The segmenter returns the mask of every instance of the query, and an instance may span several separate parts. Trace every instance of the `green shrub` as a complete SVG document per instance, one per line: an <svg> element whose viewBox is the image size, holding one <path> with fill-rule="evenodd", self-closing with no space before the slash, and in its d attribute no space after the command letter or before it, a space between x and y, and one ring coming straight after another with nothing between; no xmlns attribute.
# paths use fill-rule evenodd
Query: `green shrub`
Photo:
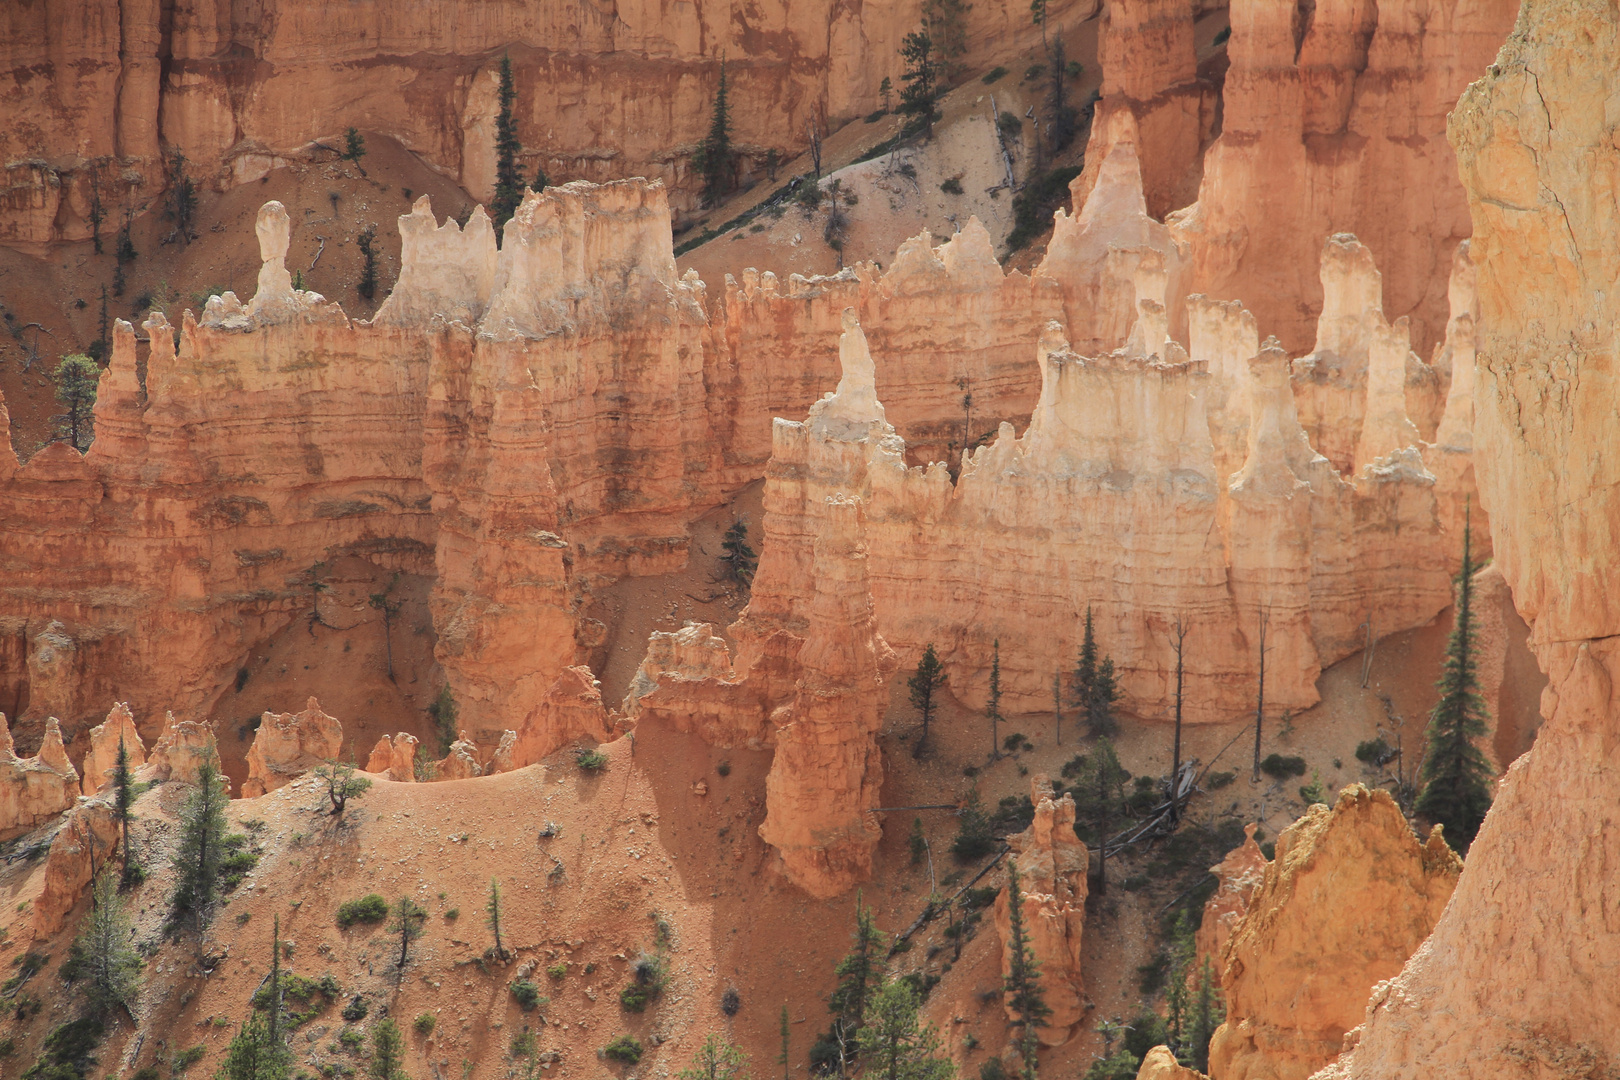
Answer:
<svg viewBox="0 0 1620 1080"><path fill-rule="evenodd" d="M369 1012L369 1003L359 994L355 994L343 1010L341 1015L344 1020L352 1023L365 1019Z"/></svg>
<svg viewBox="0 0 1620 1080"><path fill-rule="evenodd" d="M149 1065L137 1070L133 1075L132 1080L159 1080L160 1073L156 1066Z"/></svg>
<svg viewBox="0 0 1620 1080"><path fill-rule="evenodd" d="M998 65L985 74L981 80L984 84L989 85L994 83L1008 74L1008 68Z"/></svg>
<svg viewBox="0 0 1620 1080"><path fill-rule="evenodd" d="M1046 73L1046 65L1041 63L1036 63L1028 67L1024 75L1024 80L1027 81L1039 78Z"/></svg>
<svg viewBox="0 0 1620 1080"><path fill-rule="evenodd" d="M1007 1073L1003 1061L998 1057L991 1057L981 1064L979 1072L980 1080L1006 1080Z"/></svg>
<svg viewBox="0 0 1620 1080"><path fill-rule="evenodd" d="M638 1063L643 1053L642 1044L632 1036L625 1034L621 1034L611 1041L602 1051L604 1056L613 1060L630 1065Z"/></svg>
<svg viewBox="0 0 1620 1080"><path fill-rule="evenodd" d="M944 193L952 195L961 195L965 193L959 177L954 176L947 179L940 184L940 190Z"/></svg>
<svg viewBox="0 0 1620 1080"><path fill-rule="evenodd" d="M979 888L968 888L962 891L960 904L963 911L971 911L987 907L994 901L1000 890L992 885Z"/></svg>
<svg viewBox="0 0 1620 1080"><path fill-rule="evenodd" d="M1212 45L1219 46L1226 43L1229 39L1231 35L1231 26L1221 28L1212 41Z"/></svg>
<svg viewBox="0 0 1620 1080"><path fill-rule="evenodd" d="M1014 113L1008 112L1002 112L997 119L997 129L1002 135L1012 138L1020 137L1023 129L1022 119Z"/></svg>
<svg viewBox="0 0 1620 1080"><path fill-rule="evenodd" d="M1319 803L1326 804L1328 801L1320 778L1319 771L1313 771L1312 780L1309 784L1303 785L1299 788L1300 795L1307 805Z"/></svg>
<svg viewBox="0 0 1620 1080"><path fill-rule="evenodd" d="M338 1034L338 1041L344 1049L352 1052L360 1050L364 1044L364 1035L360 1029L352 1027L346 1027Z"/></svg>
<svg viewBox="0 0 1620 1080"><path fill-rule="evenodd" d="M528 979L519 979L513 981L510 985L511 994L525 1011L530 1011L543 1004L549 1000L540 994L538 985Z"/></svg>
<svg viewBox="0 0 1620 1080"><path fill-rule="evenodd" d="M337 924L340 928L348 928L357 922L374 923L385 921L389 916L389 903L381 895L373 893L359 899L346 902L339 907L336 918Z"/></svg>
<svg viewBox="0 0 1620 1080"><path fill-rule="evenodd" d="M584 771L591 772L599 771L605 767L608 760L606 755L598 749L593 747L581 747L576 750L575 757L577 766Z"/></svg>
<svg viewBox="0 0 1620 1080"><path fill-rule="evenodd" d="M432 1034L436 1026L436 1018L433 1014L423 1012L414 1019L414 1028L421 1035L425 1037Z"/></svg>
<svg viewBox="0 0 1620 1080"><path fill-rule="evenodd" d="M1210 773L1206 779L1208 785L1211 790L1218 790L1231 784L1235 780L1236 772L1228 771Z"/></svg>
<svg viewBox="0 0 1620 1080"><path fill-rule="evenodd" d="M1260 768L1262 772L1277 779L1285 779L1291 777L1303 776L1307 770L1307 764L1301 756L1284 756L1273 752L1262 760Z"/></svg>
<svg viewBox="0 0 1620 1080"><path fill-rule="evenodd" d="M975 861L990 853L996 847L990 819L980 807L976 790L970 797L958 815L958 834L952 844L952 854L963 863Z"/></svg>
<svg viewBox="0 0 1620 1080"><path fill-rule="evenodd" d="M567 975L568 966L566 962L560 962L550 966L546 970L549 977L555 981L562 981Z"/></svg>
<svg viewBox="0 0 1620 1080"><path fill-rule="evenodd" d="M178 1051L173 1060L172 1070L176 1073L182 1072L203 1058L206 1052L206 1047L201 1044Z"/></svg>
<svg viewBox="0 0 1620 1080"><path fill-rule="evenodd" d="M459 918L459 907L452 907L445 911L444 917L449 920L455 920Z"/></svg>
<svg viewBox="0 0 1620 1080"><path fill-rule="evenodd" d="M93 1017L87 1017L60 1025L47 1034L37 1062L22 1074L25 1080L83 1080L97 1063L93 1053L101 1041L105 1030L101 1021ZM203 1047L194 1047L197 1057L201 1056ZM183 1067L177 1058L175 1068L176 1073ZM194 1056L186 1065L196 1061Z"/></svg>
<svg viewBox="0 0 1620 1080"><path fill-rule="evenodd" d="M1125 1050L1120 1050L1105 1058L1095 1060L1083 1075L1081 1080L1135 1080L1141 1061Z"/></svg>
<svg viewBox="0 0 1620 1080"><path fill-rule="evenodd" d="M867 124L875 123L888 113L886 110L880 108L867 115L864 119Z"/></svg>
<svg viewBox="0 0 1620 1080"><path fill-rule="evenodd" d="M732 768L731 764L728 759L723 759L717 764L716 768L717 774L723 778L729 776Z"/></svg>
<svg viewBox="0 0 1620 1080"><path fill-rule="evenodd" d="M1355 753L1356 758L1365 764L1380 766L1391 759L1391 749L1387 742L1381 737L1360 742L1357 746Z"/></svg>

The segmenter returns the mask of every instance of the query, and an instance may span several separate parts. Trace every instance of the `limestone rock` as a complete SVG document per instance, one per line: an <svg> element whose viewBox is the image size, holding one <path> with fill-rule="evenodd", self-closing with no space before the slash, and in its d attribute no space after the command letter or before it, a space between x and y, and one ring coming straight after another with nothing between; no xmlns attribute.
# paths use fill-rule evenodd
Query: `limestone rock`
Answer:
<svg viewBox="0 0 1620 1080"><path fill-rule="evenodd" d="M1375 991L1343 1057L1324 1075L1335 1080L1432 1076L1604 1075L1620 1060L1620 1008L1607 988L1620 964L1613 867L1620 866L1620 679L1620 560L1615 557L1620 507L1620 462L1609 452L1620 395L1613 377L1620 312L1620 245L1608 201L1591 193L1612 188L1620 163L1609 103L1620 90L1620 71L1605 59L1620 50L1620 12L1607 2L1530 0L1493 65L1463 94L1448 122L1474 224L1469 252L1478 275L1478 326L1473 445L1482 501L1489 512L1495 560L1530 631L1530 644L1549 679L1534 747L1508 767L1450 904L1428 940L1397 977Z"/></svg>
<svg viewBox="0 0 1620 1080"><path fill-rule="evenodd" d="M248 776L242 788L242 797L253 798L275 790L326 761L335 760L340 756L343 738L342 727L339 721L323 712L314 696L307 699L305 711L297 714L265 712L247 754Z"/></svg>
<svg viewBox="0 0 1620 1080"><path fill-rule="evenodd" d="M1261 885L1269 862L1254 839L1258 827L1251 823L1245 827L1245 842L1210 869L1219 881L1216 890L1206 902L1195 940L1194 970L1200 970L1206 958L1217 976L1225 966L1225 951L1234 931L1244 918L1254 893Z"/></svg>
<svg viewBox="0 0 1620 1080"><path fill-rule="evenodd" d="M397 782L415 782L415 757L419 743L415 737L407 733L399 733L394 736L382 736L372 750L366 768L366 772L385 775L387 779Z"/></svg>
<svg viewBox="0 0 1620 1080"><path fill-rule="evenodd" d="M0 838L13 837L57 816L74 804L79 790L79 776L67 758L58 721L53 716L47 721L46 732L38 754L29 758L20 758L15 754L9 728L4 716L0 713Z"/></svg>
<svg viewBox="0 0 1620 1080"><path fill-rule="evenodd" d="M509 746L503 733L502 744L509 752L509 758L503 759L503 768L490 771L509 771L537 763L561 747L579 738L588 738L598 742L608 741L609 735L607 714L601 699L600 683L594 677L589 667L573 666L564 669L539 703L513 734Z"/></svg>
<svg viewBox="0 0 1620 1080"><path fill-rule="evenodd" d="M1087 849L1074 832L1075 805L1069 793L1056 798L1048 777L1037 774L1030 783L1036 813L1029 829L1007 840L1015 852L1022 894L1019 899L1026 938L1040 966L1041 989L1051 1014L1037 1032L1045 1046L1062 1045L1085 1015L1086 999L1081 962L1089 861ZM1002 944L1001 966L1004 977L1011 969L1010 882L998 894L995 905L995 922Z"/></svg>
<svg viewBox="0 0 1620 1080"><path fill-rule="evenodd" d="M1345 1033L1358 1024L1370 989L1396 974L1433 928L1454 888L1463 865L1436 832L1422 845L1387 792L1352 785L1343 790L1333 808L1318 803L1279 836L1276 856L1231 938L1221 976L1228 1014L1210 1044L1210 1075L1219 1080L1304 1080L1339 1054Z"/></svg>
<svg viewBox="0 0 1620 1080"><path fill-rule="evenodd" d="M65 928L70 913L91 885L95 873L107 866L116 853L120 832L116 812L108 798L82 800L67 817L50 846L45 865L43 887L32 906L34 935L38 939L46 938Z"/></svg>
<svg viewBox="0 0 1620 1080"><path fill-rule="evenodd" d="M1144 1057L1135 1080L1208 1080L1203 1074L1179 1064L1167 1046L1158 1046L1149 1051Z"/></svg>
<svg viewBox="0 0 1620 1080"><path fill-rule="evenodd" d="M172 712L167 712L163 729L149 755L141 778L162 781L172 780L196 785L202 765L212 763L216 768L220 765L214 729L212 722L177 721Z"/></svg>
<svg viewBox="0 0 1620 1080"><path fill-rule="evenodd" d="M1321 0L1308 10L1296 5L1239 0L1231 5L1220 134L1204 155L1198 201L1167 222L1187 249L1186 291L1225 300L1243 299L1264 329L1296 356L1310 346L1313 315L1327 306L1320 281L1304 273L1325 236L1352 232L1381 257L1387 318L1409 317L1413 346L1426 355L1446 326L1446 282L1452 250L1471 230L1454 158L1444 139L1446 114L1466 86L1490 65L1518 10L1514 0L1490 0L1476 5L1399 0L1370 7L1355 0Z"/></svg>
<svg viewBox="0 0 1620 1080"><path fill-rule="evenodd" d="M476 326L487 308L496 276L497 248L494 228L482 206L475 207L464 228L448 216L442 225L437 225L429 195L418 197L410 213L397 218L401 239L400 272L394 286L373 320L374 325L425 325L434 317Z"/></svg>
<svg viewBox="0 0 1620 1080"><path fill-rule="evenodd" d="M435 764L433 779L442 781L475 778L484 775L476 745L467 737L467 732L463 731L458 739L453 742L445 758Z"/></svg>
<svg viewBox="0 0 1620 1080"><path fill-rule="evenodd" d="M90 730L90 748L82 763L82 793L91 797L112 782L112 771L116 768L120 744L124 745L131 770L144 764L146 760L145 747L127 703L119 702L114 705L104 722Z"/></svg>

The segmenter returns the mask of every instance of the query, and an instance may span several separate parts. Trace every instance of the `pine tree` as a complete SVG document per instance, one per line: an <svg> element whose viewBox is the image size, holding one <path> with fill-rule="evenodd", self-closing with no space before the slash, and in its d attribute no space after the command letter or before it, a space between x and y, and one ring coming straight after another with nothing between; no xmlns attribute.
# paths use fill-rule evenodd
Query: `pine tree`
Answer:
<svg viewBox="0 0 1620 1080"><path fill-rule="evenodd" d="M1098 669L1098 652L1094 631L1092 607L1088 605L1085 618L1083 639L1073 678L1073 696L1070 704L1079 710L1083 716L1088 715Z"/></svg>
<svg viewBox="0 0 1620 1080"><path fill-rule="evenodd" d="M103 254L103 245L101 233L101 224L106 218L105 208L100 196L99 183L99 171L93 167L90 176L91 198L88 218L92 226L92 234L94 253L98 255Z"/></svg>
<svg viewBox="0 0 1620 1080"><path fill-rule="evenodd" d="M1128 811L1125 787L1132 775L1121 766L1110 740L1104 737L1082 761L1079 775L1071 791L1076 803L1076 831L1082 838L1094 841L1099 852L1098 894L1106 892L1107 882L1106 875L1107 843L1118 823Z"/></svg>
<svg viewBox="0 0 1620 1080"><path fill-rule="evenodd" d="M503 225L512 218L522 199L524 183L518 171L517 156L521 149L512 107L517 97L509 55L503 55L499 75L498 102L499 106L496 121L496 181L491 207L491 214L498 236Z"/></svg>
<svg viewBox="0 0 1620 1080"><path fill-rule="evenodd" d="M1045 145L1048 154L1055 155L1067 148L1073 141L1079 129L1079 112L1067 103L1068 62L1062 36L1052 38L1048 51L1048 93L1045 110L1046 114Z"/></svg>
<svg viewBox="0 0 1620 1080"><path fill-rule="evenodd" d="M924 0L923 11L924 26L935 46L941 69L941 74L954 74L960 65L955 62L967 52L968 46L965 18L972 5L964 0Z"/></svg>
<svg viewBox="0 0 1620 1080"><path fill-rule="evenodd" d="M1094 737L1107 737L1117 733L1117 724L1113 715L1113 707L1119 696L1112 658L1105 657L1098 666L1087 706L1087 718L1088 732Z"/></svg>
<svg viewBox="0 0 1620 1080"><path fill-rule="evenodd" d="M216 1075L216 1080L286 1080L291 1070L291 1058L284 1044L278 1045L269 1032L269 1023L267 1017L255 1011L251 1013L229 1045L224 1059Z"/></svg>
<svg viewBox="0 0 1620 1080"><path fill-rule="evenodd" d="M74 945L87 977L84 987L86 1003L92 1014L101 1017L120 1007L128 1007L136 997L141 960L129 944L133 929L111 872L104 869L94 881L92 908Z"/></svg>
<svg viewBox="0 0 1620 1080"><path fill-rule="evenodd" d="M883 951L886 945L886 937L876 926L872 910L864 906L859 892L857 899L856 924L851 951L840 961L835 970L838 982L829 1000L831 1011L836 1014L840 1038L847 1043L865 1025L867 1007L873 992L881 982L883 974Z"/></svg>
<svg viewBox="0 0 1620 1080"><path fill-rule="evenodd" d="M993 642L993 657L986 711L986 717L991 721L992 735L992 760L1000 759L1001 755L999 739L999 723L1002 718L999 711L999 704L1002 694L1000 684L999 661L999 638Z"/></svg>
<svg viewBox="0 0 1620 1080"><path fill-rule="evenodd" d="M1181 759L1183 711L1184 643L1189 628L1183 616L1178 615L1173 625L1176 662L1175 678L1174 729L1172 768L1170 776L1171 792L1171 810L1172 820L1179 819L1181 808L1179 793L1179 779Z"/></svg>
<svg viewBox="0 0 1620 1080"><path fill-rule="evenodd" d="M1061 672L1054 672L1052 688L1054 707L1055 735L1055 744L1061 746L1062 699Z"/></svg>
<svg viewBox="0 0 1620 1080"><path fill-rule="evenodd" d="M372 1028L372 1052L370 1071L375 1080L401 1080L403 1073L402 1065L404 1050L403 1037L396 1023L391 1019L383 1019Z"/></svg>
<svg viewBox="0 0 1620 1080"><path fill-rule="evenodd" d="M535 178L529 187L536 193L543 192L550 183L549 179L542 165L537 165L536 174Z"/></svg>
<svg viewBox="0 0 1620 1080"><path fill-rule="evenodd" d="M1047 43L1046 31L1047 15L1047 0L1031 0L1030 9L1033 23L1040 28L1042 35L1043 51Z"/></svg>
<svg viewBox="0 0 1620 1080"><path fill-rule="evenodd" d="M1024 1080L1035 1080L1037 1067L1038 1028L1051 1014L1040 988L1039 964L1029 943L1023 917L1022 892L1016 861L1009 858L1007 891L1009 924L1009 936L1006 945L1008 957L1008 973L1004 982L1005 1004L1020 1029L1018 1045L1022 1059Z"/></svg>
<svg viewBox="0 0 1620 1080"><path fill-rule="evenodd" d="M924 132L931 137L936 111L934 105L941 66L935 48L935 43L926 30L917 30L905 36L899 53L906 66L902 76L903 84L900 96L900 114L922 117Z"/></svg>
<svg viewBox="0 0 1620 1080"><path fill-rule="evenodd" d="M176 234L182 243L188 243L191 238L191 227L198 202L195 183L186 172L187 159L177 148L171 159L173 181L170 191L168 215L176 224Z"/></svg>
<svg viewBox="0 0 1620 1080"><path fill-rule="evenodd" d="M282 1048L286 1044L283 1029L283 982L281 968L281 956L282 950L279 933L279 914L274 917L273 926L271 969L266 986L269 1005L266 1031L271 1048Z"/></svg>
<svg viewBox="0 0 1620 1080"><path fill-rule="evenodd" d="M89 446L93 424L93 408L96 400L101 369L94 360L84 354L70 354L62 357L55 371L56 398L68 411L58 418L65 425L65 432L74 448L82 452Z"/></svg>
<svg viewBox="0 0 1620 1080"><path fill-rule="evenodd" d="M740 1048L710 1033L696 1053L690 1066L677 1072L677 1080L742 1080L746 1077L747 1057Z"/></svg>
<svg viewBox="0 0 1620 1080"><path fill-rule="evenodd" d="M497 959L504 961L507 955L502 943L501 930L501 894L498 881L492 877L490 883L489 893L485 908L487 923L493 934Z"/></svg>
<svg viewBox="0 0 1620 1080"><path fill-rule="evenodd" d="M1466 525L1462 567L1456 582L1455 616L1438 687L1439 699L1431 714L1427 732L1427 748L1420 774L1422 787L1414 808L1417 814L1442 826L1447 843L1460 852L1467 852L1491 804L1491 767L1474 741L1488 733L1488 710L1479 691L1472 599L1472 578L1476 569L1471 556L1471 522Z"/></svg>
<svg viewBox="0 0 1620 1080"><path fill-rule="evenodd" d="M748 522L745 516L739 518L729 527L722 540L723 560L727 565L727 569L737 581L746 586L751 585L757 570L757 555L748 542Z"/></svg>
<svg viewBox="0 0 1620 1080"><path fill-rule="evenodd" d="M938 658L934 645L929 642L914 674L907 682L910 703L918 710L922 723L922 731L913 750L913 758L920 758L930 731L931 720L936 709L935 695L943 686L946 680L946 673Z"/></svg>
<svg viewBox="0 0 1620 1080"><path fill-rule="evenodd" d="M857 1042L864 1063L863 1076L869 1080L951 1080L956 1070L952 1063L941 1056L942 1042L938 1030L920 1019L920 1002L912 983L898 979L885 981L873 995L869 1011L869 1022L859 1033Z"/></svg>
<svg viewBox="0 0 1620 1080"><path fill-rule="evenodd" d="M215 762L209 759L199 767L197 785L188 796L181 810L180 840L172 862L177 870L177 881L171 900L174 917L191 914L196 932L200 934L207 923L218 891L220 864L223 858L226 829L225 808L228 801L228 791Z"/></svg>
<svg viewBox="0 0 1620 1080"><path fill-rule="evenodd" d="M356 236L356 244L362 255L363 262L361 275L356 287L358 296L370 300L374 298L378 282L376 259L375 228L369 225Z"/></svg>
<svg viewBox="0 0 1620 1080"><path fill-rule="evenodd" d="M723 57L720 67L719 83L712 110L709 131L699 149L697 164L703 176L702 200L705 207L715 207L729 190L732 161L727 63Z"/></svg>
<svg viewBox="0 0 1620 1080"><path fill-rule="evenodd" d="M345 149L341 155L342 159L355 163L363 176L367 174L360 163L366 153L365 140L355 127L350 126L347 130L345 137Z"/></svg>
<svg viewBox="0 0 1620 1080"><path fill-rule="evenodd" d="M892 86L891 80L887 75L881 81L878 92L882 99L883 103L883 110L886 114L891 110Z"/></svg>
<svg viewBox="0 0 1620 1080"><path fill-rule="evenodd" d="M1190 969L1195 952L1194 930L1186 908L1182 908L1177 915L1168 946L1168 978L1166 990L1166 1034L1168 1043L1181 1063L1186 1064L1191 1061L1190 1042L1188 1035L1189 1017Z"/></svg>
<svg viewBox="0 0 1620 1080"><path fill-rule="evenodd" d="M411 942L419 938L423 934L422 924L427 916L426 910L417 905L408 896L400 896L393 907L392 912L394 921L389 925L388 930L399 935L400 947L398 966L402 972L408 961L409 947Z"/></svg>
<svg viewBox="0 0 1620 1080"><path fill-rule="evenodd" d="M129 826L133 816L132 808L134 800L133 775L125 740L121 737L113 775L114 801L114 813L120 829L120 843L125 883L130 882L137 874L129 849Z"/></svg>
<svg viewBox="0 0 1620 1080"><path fill-rule="evenodd" d="M313 776L325 787L333 816L342 816L348 800L363 796L373 785L369 778L354 775L356 771L353 762L340 762L330 759L313 769Z"/></svg>
<svg viewBox="0 0 1620 1080"><path fill-rule="evenodd" d="M1206 956L1201 967L1198 989L1192 998L1189 1037L1193 1069L1206 1074L1209 1068L1209 1043L1215 1031L1224 1019L1224 1010L1215 987L1210 960Z"/></svg>
<svg viewBox="0 0 1620 1080"><path fill-rule="evenodd" d="M775 1062L783 1067L783 1080L791 1080L790 1035L790 1023L788 1006L784 1003L781 1007L780 1014L780 1043L781 1049Z"/></svg>

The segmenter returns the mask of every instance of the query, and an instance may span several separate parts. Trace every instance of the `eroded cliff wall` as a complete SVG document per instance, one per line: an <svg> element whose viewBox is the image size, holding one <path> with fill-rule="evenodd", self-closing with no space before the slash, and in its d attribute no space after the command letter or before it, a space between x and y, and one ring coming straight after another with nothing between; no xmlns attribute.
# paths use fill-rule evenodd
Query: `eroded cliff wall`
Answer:
<svg viewBox="0 0 1620 1080"><path fill-rule="evenodd" d="M1614 867L1620 864L1620 704L1616 688L1619 563L1615 556L1620 507L1620 465L1611 453L1620 394L1615 370L1620 254L1612 194L1620 180L1620 128L1612 109L1620 77L1611 59L1620 48L1620 11L1604 2L1528 0L1496 63L1461 99L1449 123L1473 219L1480 308L1474 441L1482 500L1490 512L1497 562L1531 631L1531 645L1549 678L1536 745L1507 770L1451 903L1429 939L1397 978L1375 989L1361 1028L1345 1040L1355 1048L1321 1076L1332 1078L1513 1075L1602 1076L1620 1065L1620 1016L1611 987L1620 968L1620 923L1613 893Z"/></svg>

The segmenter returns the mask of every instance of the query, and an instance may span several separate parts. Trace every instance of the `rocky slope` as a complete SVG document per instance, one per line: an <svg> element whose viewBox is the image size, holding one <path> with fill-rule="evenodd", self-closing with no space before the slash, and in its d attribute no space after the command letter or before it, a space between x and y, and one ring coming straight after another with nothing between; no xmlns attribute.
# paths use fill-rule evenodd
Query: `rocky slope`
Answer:
<svg viewBox="0 0 1620 1080"><path fill-rule="evenodd" d="M1499 566L1531 631L1531 645L1551 682L1543 695L1544 723L1533 749L1509 767L1450 905L1427 942L1397 978L1377 988L1347 1053L1324 1077L1411 1077L1430 1074L1601 1076L1620 1061L1613 996L1570 989L1607 985L1620 960L1611 868L1620 861L1614 792L1620 763L1613 645L1620 622L1613 591L1617 477L1608 446L1617 397L1612 373L1617 312L1610 283L1619 271L1614 220L1601 196L1620 169L1613 118L1594 106L1617 92L1614 65L1593 61L1620 48L1620 16L1607 4L1529 1L1495 66L1463 96L1449 124L1476 229L1471 251L1478 271L1480 318L1475 451Z"/></svg>

